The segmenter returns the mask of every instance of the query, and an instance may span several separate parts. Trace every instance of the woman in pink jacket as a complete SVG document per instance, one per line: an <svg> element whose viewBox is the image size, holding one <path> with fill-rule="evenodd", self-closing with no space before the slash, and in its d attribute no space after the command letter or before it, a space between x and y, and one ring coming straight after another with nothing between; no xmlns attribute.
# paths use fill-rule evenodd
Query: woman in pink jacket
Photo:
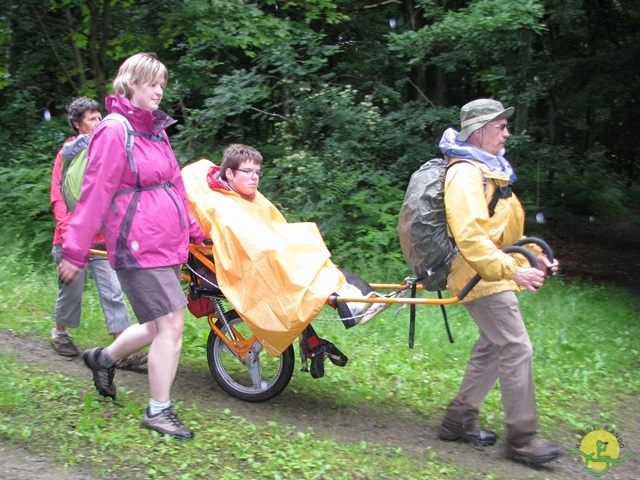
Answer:
<svg viewBox="0 0 640 480"><path fill-rule="evenodd" d="M88 150L89 160L82 187L82 193L67 231L63 237L62 251L63 259L57 269L63 282L72 282L80 270L85 267L94 236L103 227L109 261L115 270L139 323L128 328L108 347L85 350L83 361L92 371L95 386L101 395L115 398L114 365L118 359L149 345L148 374L151 398L142 420L143 427L180 438L193 438L193 432L181 422L172 410L170 395L180 356L186 299L181 286L181 264L187 261L189 242L200 243L206 238L188 213L185 190L178 163L170 146L165 129L176 121L158 109L168 78L168 70L153 54L139 53L128 58L121 66L112 85L116 93L106 98L106 107L110 114L120 114L129 121L134 144L131 155L126 155L124 125L117 119L107 117L95 128Z"/></svg>

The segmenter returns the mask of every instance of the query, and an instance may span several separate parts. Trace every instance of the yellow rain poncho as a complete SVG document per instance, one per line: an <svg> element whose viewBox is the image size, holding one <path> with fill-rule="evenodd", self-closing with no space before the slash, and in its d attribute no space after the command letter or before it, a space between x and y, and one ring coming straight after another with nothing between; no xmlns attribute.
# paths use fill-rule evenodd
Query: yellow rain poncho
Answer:
<svg viewBox="0 0 640 480"><path fill-rule="evenodd" d="M210 188L206 176L214 164L208 160L201 160L182 169L191 215L198 221L203 231L210 236L218 283L225 296L268 352L275 356L284 351L311 321L319 314L329 295L337 291L345 282L344 274L330 261L330 254L315 223L288 223L274 205L259 192L251 202L233 191Z"/></svg>

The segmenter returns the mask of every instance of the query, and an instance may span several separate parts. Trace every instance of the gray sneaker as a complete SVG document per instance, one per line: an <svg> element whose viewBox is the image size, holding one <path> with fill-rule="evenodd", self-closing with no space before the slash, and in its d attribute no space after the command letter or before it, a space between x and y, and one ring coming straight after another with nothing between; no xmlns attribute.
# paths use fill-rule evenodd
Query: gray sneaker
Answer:
<svg viewBox="0 0 640 480"><path fill-rule="evenodd" d="M62 331L57 330L55 327L52 330L51 339L51 343L54 349L58 354L62 356L71 357L78 356L79 352L77 348L67 333Z"/></svg>
<svg viewBox="0 0 640 480"><path fill-rule="evenodd" d="M115 373L115 364L110 367L104 367L99 362L99 355L104 348L101 347L85 350L82 357L85 364L93 373L94 384L99 393L103 396L115 399L117 390L113 380Z"/></svg>
<svg viewBox="0 0 640 480"><path fill-rule="evenodd" d="M138 371L142 370L147 365L148 359L148 354L145 352L135 352L117 360L115 366L116 368L124 370L134 370Z"/></svg>
<svg viewBox="0 0 640 480"><path fill-rule="evenodd" d="M141 425L142 427L159 432L159 433L173 436L179 439L190 439L194 437L194 433L181 422L173 411L171 406L170 406L154 416L149 416L149 412L148 407L145 411Z"/></svg>

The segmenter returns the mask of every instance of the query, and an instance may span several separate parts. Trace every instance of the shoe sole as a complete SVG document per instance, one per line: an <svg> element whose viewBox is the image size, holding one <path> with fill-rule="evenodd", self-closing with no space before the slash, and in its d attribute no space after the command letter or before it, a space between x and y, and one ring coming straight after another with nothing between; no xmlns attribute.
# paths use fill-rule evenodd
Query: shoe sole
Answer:
<svg viewBox="0 0 640 480"><path fill-rule="evenodd" d="M90 350L86 350L82 356L83 361L88 368L92 371L94 385L96 389L100 395L114 399L116 398L116 393L112 394L104 390L98 383L95 378L95 373L93 367L90 365L89 360Z"/></svg>
<svg viewBox="0 0 640 480"><path fill-rule="evenodd" d="M162 431L155 428L151 425L147 424L146 425L143 419L141 423L141 427L150 430L154 431L162 435L167 435L175 438L181 440L186 440L193 439L195 435L193 432L185 433L186 434L171 433L167 431Z"/></svg>
<svg viewBox="0 0 640 480"><path fill-rule="evenodd" d="M505 452L505 457L515 461L521 462L534 465L538 465L546 463L555 459L560 455L560 452L553 454L535 457L528 457L517 453L509 452Z"/></svg>
<svg viewBox="0 0 640 480"><path fill-rule="evenodd" d="M357 320L358 325L363 325L369 322L375 317L380 314L391 306L391 304L385 303L373 308L374 307L370 307L371 311L367 311L362 317Z"/></svg>
<svg viewBox="0 0 640 480"><path fill-rule="evenodd" d="M65 357L76 357L81 353L77 352L63 352L55 349L55 347L54 346L54 351L59 355Z"/></svg>
<svg viewBox="0 0 640 480"><path fill-rule="evenodd" d="M132 363L123 363L115 362L115 368L117 369L138 372L145 372L148 370L148 366L146 358L144 362Z"/></svg>
<svg viewBox="0 0 640 480"><path fill-rule="evenodd" d="M59 349L51 342L52 347L56 353L57 353L61 356L68 357L75 357L79 355L80 355L80 353L76 348L75 352L74 350L66 351Z"/></svg>
<svg viewBox="0 0 640 480"><path fill-rule="evenodd" d="M440 430L438 434L440 439L446 441L463 441L471 444L475 446L480 446L482 447L487 446L491 446L495 444L497 439L487 440L481 440L471 436L465 435L456 434L451 432L445 431Z"/></svg>
<svg viewBox="0 0 640 480"><path fill-rule="evenodd" d="M346 303L342 302L338 302L336 308L344 326L347 329L354 327L357 324L355 320L352 316L350 311Z"/></svg>

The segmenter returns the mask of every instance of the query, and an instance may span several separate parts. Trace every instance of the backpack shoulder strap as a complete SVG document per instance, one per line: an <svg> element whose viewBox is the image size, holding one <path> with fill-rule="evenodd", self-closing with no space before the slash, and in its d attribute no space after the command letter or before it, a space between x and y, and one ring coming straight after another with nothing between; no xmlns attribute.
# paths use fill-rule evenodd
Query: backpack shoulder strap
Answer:
<svg viewBox="0 0 640 480"><path fill-rule="evenodd" d="M481 176L483 183L483 184L485 191L485 195L486 193L488 188L487 184L487 180L481 168L474 162L468 159L465 159L457 158L447 164L446 169L447 170L452 166L456 164L462 163L466 163L472 165L477 169Z"/></svg>
<svg viewBox="0 0 640 480"><path fill-rule="evenodd" d="M492 217L495 213L495 208L498 202L502 198L509 198L512 194L512 186L511 184L501 187L496 184L494 192L491 199L488 204L488 208L489 216ZM447 165L447 169L455 164L465 162L475 166L481 174L486 195L488 188L487 180L481 168L475 163L467 159L455 159Z"/></svg>
<svg viewBox="0 0 640 480"><path fill-rule="evenodd" d="M134 132L132 127L130 123L127 118L122 115L118 113L110 113L103 119L113 119L119 121L122 125L124 129L124 142L127 155L129 162L130 168L132 172L136 172L135 162L134 162L132 153L134 144Z"/></svg>
<svg viewBox="0 0 640 480"><path fill-rule="evenodd" d="M77 154L88 147L89 140L90 138L90 134L79 134L75 139L68 142L64 144L62 150L61 155L64 163L68 167L69 164ZM65 165L63 165L64 170Z"/></svg>
<svg viewBox="0 0 640 480"><path fill-rule="evenodd" d="M135 131L126 117L118 113L110 113L105 118L105 119L109 118L117 120L123 125L124 131L124 139L126 151L130 166L132 172L136 172L136 169L133 157L133 149L135 136L138 136L147 138L157 142L162 142L166 139L161 135L144 133Z"/></svg>

